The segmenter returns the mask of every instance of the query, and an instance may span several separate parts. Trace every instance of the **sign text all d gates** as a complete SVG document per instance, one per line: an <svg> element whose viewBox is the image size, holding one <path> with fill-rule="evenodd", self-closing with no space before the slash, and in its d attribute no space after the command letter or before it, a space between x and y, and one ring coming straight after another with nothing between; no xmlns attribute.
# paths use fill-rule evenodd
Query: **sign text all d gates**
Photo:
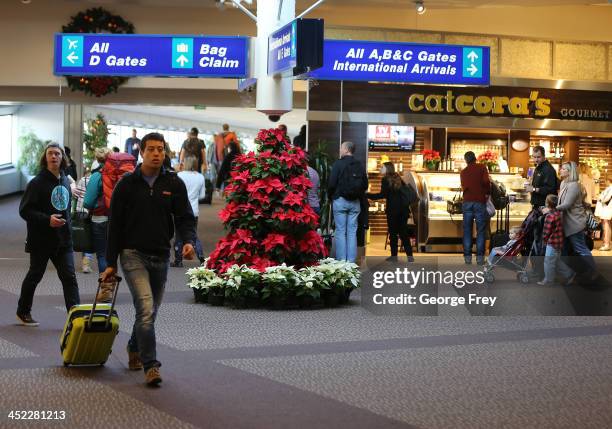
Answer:
<svg viewBox="0 0 612 429"><path fill-rule="evenodd" d="M472 46L428 44L341 40L324 40L324 60L323 67L308 74L310 78L326 80L367 81L440 84L474 85L487 86L490 82L490 49L485 46Z"/></svg>
<svg viewBox="0 0 612 429"><path fill-rule="evenodd" d="M248 55L248 37L212 36L99 34L75 34L57 33L55 37L54 56L54 75L112 76L202 77L217 77L242 78L247 75Z"/></svg>

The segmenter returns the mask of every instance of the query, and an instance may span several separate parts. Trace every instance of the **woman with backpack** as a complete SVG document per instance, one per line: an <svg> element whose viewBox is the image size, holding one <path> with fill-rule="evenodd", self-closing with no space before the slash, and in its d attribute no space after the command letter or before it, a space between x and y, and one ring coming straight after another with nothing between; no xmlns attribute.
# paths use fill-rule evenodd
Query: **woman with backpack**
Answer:
<svg viewBox="0 0 612 429"><path fill-rule="evenodd" d="M413 188L403 183L399 174L395 172L394 164L390 162L385 162L380 170L383 177L381 181L381 191L378 193L366 193L367 198L374 200L385 198L386 202L385 208L390 242L391 256L386 260L394 262L398 260L398 235L401 241L409 262L414 262L413 253L409 236L407 222L410 215L410 206L416 199L416 193Z"/></svg>

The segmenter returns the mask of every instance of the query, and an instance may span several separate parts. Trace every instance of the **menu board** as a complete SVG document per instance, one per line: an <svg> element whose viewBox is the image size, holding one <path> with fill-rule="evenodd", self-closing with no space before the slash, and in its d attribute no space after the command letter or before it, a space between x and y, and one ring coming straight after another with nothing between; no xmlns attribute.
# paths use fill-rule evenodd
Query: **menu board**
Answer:
<svg viewBox="0 0 612 429"><path fill-rule="evenodd" d="M415 128L411 126L379 125L368 125L368 147L369 151L414 151L415 145Z"/></svg>

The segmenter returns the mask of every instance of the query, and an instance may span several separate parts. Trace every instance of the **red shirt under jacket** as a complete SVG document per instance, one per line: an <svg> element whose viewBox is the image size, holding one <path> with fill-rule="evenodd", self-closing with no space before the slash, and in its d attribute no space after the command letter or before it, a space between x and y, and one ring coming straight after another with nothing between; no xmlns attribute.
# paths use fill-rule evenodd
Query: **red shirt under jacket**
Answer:
<svg viewBox="0 0 612 429"><path fill-rule="evenodd" d="M490 194L490 183L488 171L485 165L474 162L470 164L460 172L461 184L463 191L463 198L465 202L477 202L486 203L488 195Z"/></svg>

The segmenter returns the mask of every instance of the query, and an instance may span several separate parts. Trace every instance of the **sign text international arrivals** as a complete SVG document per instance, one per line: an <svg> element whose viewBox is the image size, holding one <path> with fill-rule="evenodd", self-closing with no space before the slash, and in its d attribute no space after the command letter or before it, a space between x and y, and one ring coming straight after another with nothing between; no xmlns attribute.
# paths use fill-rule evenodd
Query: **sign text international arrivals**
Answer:
<svg viewBox="0 0 612 429"><path fill-rule="evenodd" d="M472 46L361 41L337 40L325 40L323 54L324 58L323 67L308 74L310 78L322 80L366 81L472 85L487 86L490 81L490 57L489 46Z"/></svg>
<svg viewBox="0 0 612 429"><path fill-rule="evenodd" d="M168 35L85 34L73 34L59 33L55 35L54 58L54 75L110 76L215 77L242 78L247 75L248 37Z"/></svg>

